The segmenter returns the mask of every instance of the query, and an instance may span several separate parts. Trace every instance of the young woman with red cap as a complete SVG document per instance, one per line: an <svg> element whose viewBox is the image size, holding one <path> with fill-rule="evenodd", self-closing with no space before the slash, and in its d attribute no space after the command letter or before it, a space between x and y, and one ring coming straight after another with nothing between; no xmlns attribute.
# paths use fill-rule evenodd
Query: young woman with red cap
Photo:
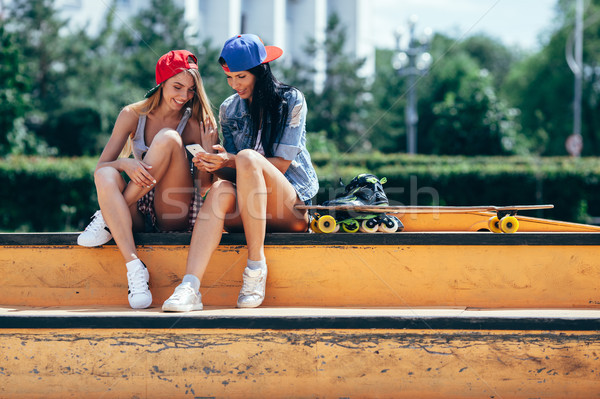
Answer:
<svg viewBox="0 0 600 399"><path fill-rule="evenodd" d="M276 80L268 63L282 55L282 49L272 46L265 46L256 35L246 34L233 37L226 42L222 50L220 60L229 84L236 92L221 104L219 117L225 146L214 145L215 154L197 154L192 160L198 169L223 177L229 172L235 182L220 180L214 183L199 214L193 231L185 277L173 294L163 305L163 311L182 311L199 310L203 307L199 290L200 282L212 254L219 244L224 227L227 231L244 231L248 249L247 265L243 273L243 285L237 301L237 307L257 307L264 301L267 267L264 251L265 231L282 232L307 232L308 218L307 212L295 210L294 205L309 203L318 190L318 181L307 150L305 122L307 111L306 103L301 92Z"/></svg>
<svg viewBox="0 0 600 399"><path fill-rule="evenodd" d="M192 227L194 217L202 198L197 195L191 166L186 153L185 144L198 143L209 149L218 142L215 119L198 70L196 57L188 50L173 50L159 58L156 67L156 86L147 93L144 100L126 106L120 113L115 123L111 136L100 157L94 175L100 209L95 214L92 221L78 239L78 245L95 246L106 244L113 237L126 261L129 290L128 298L131 308L146 308L152 304L152 296L148 288L149 274L147 268L138 257L132 231L189 231ZM208 171L202 171L197 176L202 194L210 187L213 178ZM122 171L131 179L127 184L122 175Z"/></svg>

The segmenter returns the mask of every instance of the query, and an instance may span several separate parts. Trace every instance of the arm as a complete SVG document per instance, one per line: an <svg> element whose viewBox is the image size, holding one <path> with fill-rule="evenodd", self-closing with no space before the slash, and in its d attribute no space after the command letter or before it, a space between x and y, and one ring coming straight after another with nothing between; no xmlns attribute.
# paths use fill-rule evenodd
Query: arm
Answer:
<svg viewBox="0 0 600 399"><path fill-rule="evenodd" d="M218 131L208 120L206 123L201 122L196 134L194 136L193 142L198 143L207 151L211 151L214 145L218 144L219 140ZM201 170L197 166L194 178L197 180L201 195L204 196L212 184L213 182L213 174L205 170Z"/></svg>
<svg viewBox="0 0 600 399"><path fill-rule="evenodd" d="M148 187L156 181L148 171L152 167L143 162L130 158L118 158L125 145L131 132L134 132L137 126L138 115L128 107L125 107L118 116L110 138L103 151L99 159L96 169L97 170L103 167L110 167L114 168L120 172L125 172L135 184L144 187Z"/></svg>
<svg viewBox="0 0 600 399"><path fill-rule="evenodd" d="M219 177L227 180L234 181L235 179L236 159L236 155L229 153L220 145L216 145L212 148L218 152L216 154L202 153L196 155L192 160L198 169L213 173ZM266 159L270 162L279 170L284 174L289 167L292 161L277 157L271 157Z"/></svg>
<svg viewBox="0 0 600 399"><path fill-rule="evenodd" d="M198 154L194 159L196 166L201 169L213 172L218 176L231 181L235 175L237 150L230 122L227 117L227 109L230 104L228 100L220 106L219 118L224 139L224 146L218 145L213 147L217 154ZM296 110L297 114L299 108L294 108L291 103L287 119L285 130L282 134L282 140L280 144L277 148L281 147L283 151L276 151L275 156L267 159L278 169L283 173L285 173L293 160L300 150L296 150L294 146L291 150L289 145L283 144L283 139L289 129L296 130L286 135L296 136L298 127L304 128L303 118L302 123L298 122L298 117L294 117L291 110Z"/></svg>
<svg viewBox="0 0 600 399"><path fill-rule="evenodd" d="M274 155L272 163L280 170L285 173L293 161L303 149L305 146L306 140L305 123L306 125L307 107L304 97L300 91L294 89L284 94L288 103L288 113L285 126L278 143L274 149Z"/></svg>

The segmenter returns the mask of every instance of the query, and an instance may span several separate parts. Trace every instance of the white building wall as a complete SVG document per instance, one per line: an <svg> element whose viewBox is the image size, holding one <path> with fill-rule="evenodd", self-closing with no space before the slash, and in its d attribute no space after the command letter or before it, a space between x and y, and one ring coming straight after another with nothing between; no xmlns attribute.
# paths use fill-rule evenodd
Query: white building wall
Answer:
<svg viewBox="0 0 600 399"><path fill-rule="evenodd" d="M241 32L242 28L242 0L194 0L200 3L199 12L199 17L196 23L200 34L201 41L205 39L210 39L214 47L219 47L230 37Z"/></svg>
<svg viewBox="0 0 600 399"><path fill-rule="evenodd" d="M285 27L286 19L286 0L244 0L242 8L242 33L253 33L259 36L266 45L273 45L284 48L286 40L286 31Z"/></svg>
<svg viewBox="0 0 600 399"><path fill-rule="evenodd" d="M305 49L310 39L314 39L319 43L325 42L325 32L327 21L327 0L288 0L287 15L287 40L284 46L289 55L288 62L295 60L299 61L303 65L316 69L316 72L313 77L317 93L322 89L325 80L326 62L325 52L320 50L314 58L309 58L306 56Z"/></svg>
<svg viewBox="0 0 600 399"><path fill-rule="evenodd" d="M267 45L275 45L285 49L282 61L288 63L297 60L304 65L311 65L318 72L313 76L317 90L325 80L325 54L321 53L309 60L304 51L308 38L313 38L320 42L324 42L327 18L333 12L337 13L346 29L347 38L346 51L353 56L366 58L366 65L359 73L364 76L373 76L375 68L375 51L368 34L370 15L369 0L175 0L177 4L186 9L186 21L192 25L186 35L191 36L197 32L200 40L210 39L213 46L218 48L231 36L242 33L254 33L260 36ZM112 2L92 0L57 0L56 6L64 18L70 18L70 29L86 27L91 35L97 34ZM130 18L149 5L148 0L116 0L116 23L127 26Z"/></svg>
<svg viewBox="0 0 600 399"><path fill-rule="evenodd" d="M328 15L336 13L340 19L341 24L345 27L346 35L345 52L359 58L365 58L365 64L359 73L364 77L374 76L375 70L375 52L374 47L369 37L370 8L368 5L368 0L328 0Z"/></svg>

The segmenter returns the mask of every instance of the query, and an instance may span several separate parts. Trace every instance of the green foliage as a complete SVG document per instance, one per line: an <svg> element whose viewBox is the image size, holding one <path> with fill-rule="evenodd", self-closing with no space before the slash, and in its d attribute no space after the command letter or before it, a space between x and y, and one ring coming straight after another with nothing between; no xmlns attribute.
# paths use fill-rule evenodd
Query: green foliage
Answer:
<svg viewBox="0 0 600 399"><path fill-rule="evenodd" d="M557 18L544 46L539 52L531 55L514 66L509 73L503 92L505 96L513 105L521 110L521 121L524 135L530 137L537 143L538 153L545 155L566 155L565 140L573 131L573 122L574 76L566 61L567 44L572 38L574 27L576 2L568 0L560 0L557 4ZM600 13L600 0L585 0L583 53L584 71L582 111L582 135L584 140L583 155L600 155L600 75L598 68L600 64L600 21L597 17Z"/></svg>
<svg viewBox="0 0 600 399"><path fill-rule="evenodd" d="M15 121L23 118L29 109L29 97L27 94L30 86L29 82L29 78L25 73L24 61L22 56L18 49L17 43L14 35L6 31L4 26L0 24L0 138L0 155L10 152L11 146L9 139L10 135L15 127Z"/></svg>
<svg viewBox="0 0 600 399"><path fill-rule="evenodd" d="M218 107L226 98L233 94L233 90L228 84L222 68L218 62L220 54L221 48L214 45L208 40L204 40L197 49L193 47L190 48L198 58L199 65L199 69L207 95L212 103L214 109L215 115L218 115Z"/></svg>
<svg viewBox="0 0 600 399"><path fill-rule="evenodd" d="M416 87L418 100L418 152L432 154L475 155L495 155L528 153L530 142L520 135L520 126L517 120L518 110L511 108L497 93L514 58L505 56L509 51L497 41L485 36L474 36L459 44L444 35L435 35L431 47L434 62L427 75L418 78ZM377 59L376 79L373 86L374 108L370 114L371 130L370 139L376 149L386 152L406 151L405 119L402 115L406 102L409 80L399 77L392 67L392 51L379 51Z"/></svg>
<svg viewBox="0 0 600 399"><path fill-rule="evenodd" d="M207 92L215 108L231 93L217 61L221 44L200 43L185 20L181 1L153 0L125 24L110 11L99 34L91 38L84 30L71 32L55 11L56 0L10 0L5 7L0 34L0 154L98 154L107 140L118 112L124 105L139 100L154 83L154 65L159 56L171 49L186 48L196 53ZM573 75L565 61L565 47L573 31L575 1L557 0L556 18L545 35L542 50L530 54L505 46L494 37L475 35L462 39L436 34L430 48L434 62L428 74L418 79L418 152L428 154L497 155L516 154L565 155L564 141L573 129ZM298 64L284 71L284 81L295 85L305 93L309 108L307 128L324 134L314 145L330 153L332 144L343 153L374 148L385 153L406 151L405 115L407 83L391 66L392 51L377 50L377 68L373 83L361 77L360 70L365 62L344 53L346 40L345 29L335 15L329 18L324 42L311 41L302 60L326 59L326 71L316 71L314 65ZM600 18L600 0L586 0L584 41L583 125L584 155L600 155ZM312 78L323 77L325 72L328 78L315 87ZM283 63L273 63L278 77Z"/></svg>
<svg viewBox="0 0 600 399"><path fill-rule="evenodd" d="M54 6L54 0L39 0L35 1L23 0L14 0L9 2L7 7L10 17L6 25L8 30L14 34L22 55L22 60L25 70L32 82L32 104L35 109L42 111L54 109L66 95L62 81L65 71L62 54L63 48L67 43L61 38L59 33L66 23L58 18Z"/></svg>
<svg viewBox="0 0 600 399"><path fill-rule="evenodd" d="M151 89L155 84L155 65L160 56L171 50L187 48L185 32L188 26L185 21L183 8L179 7L173 0L151 0L150 5L142 10L127 24L122 25L117 34L117 38L114 44L116 54L123 56L121 61L125 66L121 78L140 88Z"/></svg>
<svg viewBox="0 0 600 399"><path fill-rule="evenodd" d="M369 133L368 137L373 147L378 150L387 153L406 150L406 135L404 111L406 104L406 98L403 80L392 67L393 52L388 50L377 50L376 55L376 63L377 69L371 91L373 98L368 118L369 126ZM421 92L420 86L416 86L419 94Z"/></svg>
<svg viewBox="0 0 600 399"><path fill-rule="evenodd" d="M90 158L9 157L0 161L0 184L3 188L0 192L0 231L53 231L78 230L83 228L97 207L93 177L93 173L97 160Z"/></svg>
<svg viewBox="0 0 600 399"><path fill-rule="evenodd" d="M493 87L497 89L501 87L505 80L513 65L522 55L518 49L510 48L503 45L498 39L482 34L478 34L469 37L459 44L460 49L476 61L480 68L486 69L494 79Z"/></svg>
<svg viewBox="0 0 600 399"><path fill-rule="evenodd" d="M94 108L82 107L80 108L72 108L58 113L50 120L46 124L43 134L49 145L59 148L61 154L68 156L75 156L83 154L89 155L94 154L102 143L95 142L93 139L100 136L101 119L99 114Z"/></svg>
<svg viewBox="0 0 600 399"><path fill-rule="evenodd" d="M355 59L344 52L346 38L345 29L341 24L338 16L334 14L328 19L324 42L320 43L313 39L309 39L309 44L305 50L307 59L319 59L322 53L326 60L326 77L322 88L315 86L312 79L318 76L318 72L313 65L307 65L296 63L291 70L287 71L290 82L301 89L305 95L309 110L307 117L307 127L314 131L325 131L329 139L336 143L339 150L344 151L364 149L365 141L365 120L364 109L367 103L366 94L368 89L365 78L360 76L360 70L364 63L364 59Z"/></svg>

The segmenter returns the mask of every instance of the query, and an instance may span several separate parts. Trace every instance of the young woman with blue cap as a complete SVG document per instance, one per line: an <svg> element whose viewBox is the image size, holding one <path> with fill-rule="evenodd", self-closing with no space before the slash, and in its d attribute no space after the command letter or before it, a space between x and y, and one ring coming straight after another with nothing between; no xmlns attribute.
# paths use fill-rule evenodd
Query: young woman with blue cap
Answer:
<svg viewBox="0 0 600 399"><path fill-rule="evenodd" d="M101 155L94 174L100 208L95 214L92 221L78 237L78 244L89 247L103 245L113 237L125 260L129 290L128 298L131 308L148 308L153 301L149 286L149 271L138 257L132 231L188 231L192 228L194 212L201 202L194 187L194 179L198 178L200 186L207 190L212 182L211 175L201 171L200 176L193 176L184 145L198 143L208 148L218 142L215 119L199 73L196 56L186 50L174 50L160 57L156 65L156 86L147 93L144 100L126 106L119 114L110 138ZM129 182L123 179L122 172L128 176Z"/></svg>
<svg viewBox="0 0 600 399"><path fill-rule="evenodd" d="M218 181L213 185L199 214L193 233L187 262L186 275L171 297L163 305L163 311L186 311L202 309L200 282L213 252L219 245L224 227L228 231L243 231L246 237L248 252L247 264L243 273L243 284L237 300L237 307L257 307L264 301L267 275L267 265L264 252L265 232L302 232L308 229L308 216L306 212L295 210L294 205L309 203L318 191L318 182L306 145L306 122L307 106L301 91L278 81L273 75L269 63L282 55L282 50L274 46L265 46L257 35L245 34L232 37L224 44L219 61L230 85L236 92L222 103L219 115L225 146L214 145L215 154L198 154L192 160L198 169L224 177L230 172L232 177Z"/></svg>

